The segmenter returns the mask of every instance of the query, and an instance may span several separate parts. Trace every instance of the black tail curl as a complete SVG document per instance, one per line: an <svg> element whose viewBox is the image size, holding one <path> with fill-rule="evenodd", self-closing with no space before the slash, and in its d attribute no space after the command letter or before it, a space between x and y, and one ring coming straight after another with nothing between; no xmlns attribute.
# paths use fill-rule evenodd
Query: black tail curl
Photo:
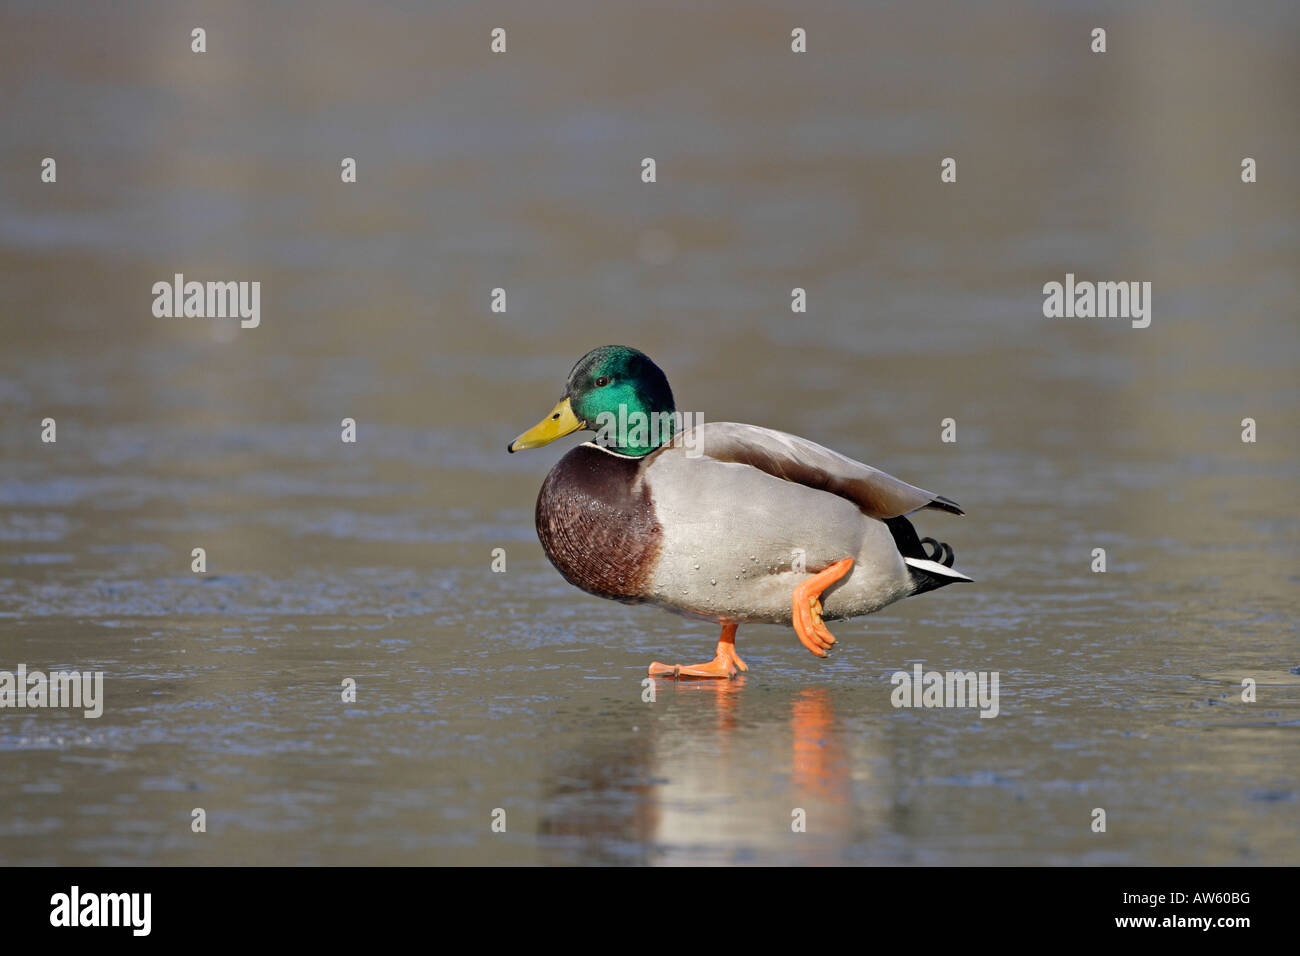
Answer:
<svg viewBox="0 0 1300 956"><path fill-rule="evenodd" d="M930 537L920 538L921 545L933 545L933 553L920 555L948 567L953 567L955 556L953 550L950 545Z"/></svg>
<svg viewBox="0 0 1300 956"><path fill-rule="evenodd" d="M901 555L906 558L914 558L934 561L948 567L952 567L955 560L953 550L949 545L930 537L919 538L911 522L906 517L901 516L892 518L882 519L892 534ZM926 551L925 544L932 546L933 551Z"/></svg>
<svg viewBox="0 0 1300 956"><path fill-rule="evenodd" d="M946 568L953 568L954 554L952 546L931 537L919 538L909 520L902 516L883 520L893 536L900 553L904 559L917 560L938 564ZM909 571L914 583L913 595L924 593L958 581L970 581L969 577L954 571L954 577L934 569L909 565Z"/></svg>

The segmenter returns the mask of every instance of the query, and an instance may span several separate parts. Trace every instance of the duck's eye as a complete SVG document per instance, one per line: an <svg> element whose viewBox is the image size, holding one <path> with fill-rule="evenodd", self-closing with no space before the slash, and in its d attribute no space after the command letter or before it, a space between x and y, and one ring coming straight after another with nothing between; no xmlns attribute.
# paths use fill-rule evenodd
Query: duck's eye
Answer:
<svg viewBox="0 0 1300 956"><path fill-rule="evenodd" d="M596 379L595 382L596 387L604 387L609 384L610 379L605 376L601 376Z"/></svg>

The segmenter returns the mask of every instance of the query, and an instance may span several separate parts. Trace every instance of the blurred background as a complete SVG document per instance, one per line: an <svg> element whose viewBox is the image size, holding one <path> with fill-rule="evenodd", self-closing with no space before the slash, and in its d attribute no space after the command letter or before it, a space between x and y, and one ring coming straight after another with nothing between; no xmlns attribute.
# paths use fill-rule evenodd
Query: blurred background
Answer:
<svg viewBox="0 0 1300 956"><path fill-rule="evenodd" d="M1297 179L1300 10L1292 3L634 3L6 2L0 4L0 315L0 668L104 670L106 712L0 711L0 860L6 864L491 863L1281 864L1300 858L1300 646L1297 642ZM814 660L783 627L741 629L749 675L726 684L660 684L654 704L640 698L648 661L706 659L715 628L590 597L568 586L547 563L532 529L536 489L570 441L509 457L503 445L550 409L577 357L607 342L641 347L667 371L681 410L792 431L961 502L969 517L922 517L976 580L837 627L837 655ZM891 708L889 674L912 664L1001 672L1001 714ZM1153 321L1044 319L1042 286L1065 277L1152 282ZM186 279L261 281L261 324L152 316L153 282ZM208 574L190 573L192 548L207 549ZM957 159L957 183L939 182L942 158ZM1258 183L1241 183L1242 157L1258 161ZM808 313L791 314L793 287L807 289ZM40 182L42 158L57 159L57 184ZM342 158L357 159L357 183L340 183ZM57 419L57 444L39 441L44 417ZM358 421L357 443L340 442L342 418ZM642 158L656 158L658 182L641 183ZM793 28L807 30L808 53L790 52ZM507 53L489 52L494 27L507 30ZM489 311L492 288L507 290L507 312ZM207 53L190 52L192 28L206 29ZM191 833L192 808L207 810L207 833ZM340 703L345 677L357 679L358 702ZM1240 441L1244 417L1258 421L1258 442ZM1107 29L1107 53L1089 51L1096 26ZM1108 810L1107 833L1091 832L1094 807ZM507 573L490 572L493 548L506 549ZM807 811L807 833L791 833L792 809ZM952 417L958 441L940 442L940 420ZM1257 702L1241 702L1243 678L1258 681Z"/></svg>

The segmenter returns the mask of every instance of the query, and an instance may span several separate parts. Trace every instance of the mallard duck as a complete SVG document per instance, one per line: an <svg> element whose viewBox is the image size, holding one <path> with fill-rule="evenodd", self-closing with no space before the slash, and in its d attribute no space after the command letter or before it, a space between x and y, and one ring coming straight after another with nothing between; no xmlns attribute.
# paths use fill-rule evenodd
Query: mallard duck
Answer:
<svg viewBox="0 0 1300 956"><path fill-rule="evenodd" d="M869 614L903 598L973 579L953 569L953 549L931 538L919 538L906 515L926 508L963 516L959 505L803 438L754 425L714 422L682 428L666 375L649 357L634 348L605 345L582 356L569 374L562 398L541 422L509 443L508 452L540 447L583 428L599 433L563 456L543 481L536 505L536 530L547 557L566 580L590 594L627 603L645 603L722 625L714 660L697 666L650 664L652 677L730 678L748 669L734 648L738 625L752 621L792 625L800 641L814 656L825 657L836 641L824 623Z"/></svg>

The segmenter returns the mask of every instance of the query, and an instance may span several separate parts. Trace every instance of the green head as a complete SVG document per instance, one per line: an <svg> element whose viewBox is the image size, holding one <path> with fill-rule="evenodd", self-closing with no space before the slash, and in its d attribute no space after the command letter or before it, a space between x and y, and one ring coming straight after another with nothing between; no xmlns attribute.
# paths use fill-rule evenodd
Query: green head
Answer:
<svg viewBox="0 0 1300 956"><path fill-rule="evenodd" d="M671 439L675 430L674 401L666 376L650 358L638 350L623 346L603 346L588 353L575 364L566 381L563 397L547 417L508 446L510 452L544 445L574 431L584 428L598 432L596 442L627 455L642 456Z"/></svg>

